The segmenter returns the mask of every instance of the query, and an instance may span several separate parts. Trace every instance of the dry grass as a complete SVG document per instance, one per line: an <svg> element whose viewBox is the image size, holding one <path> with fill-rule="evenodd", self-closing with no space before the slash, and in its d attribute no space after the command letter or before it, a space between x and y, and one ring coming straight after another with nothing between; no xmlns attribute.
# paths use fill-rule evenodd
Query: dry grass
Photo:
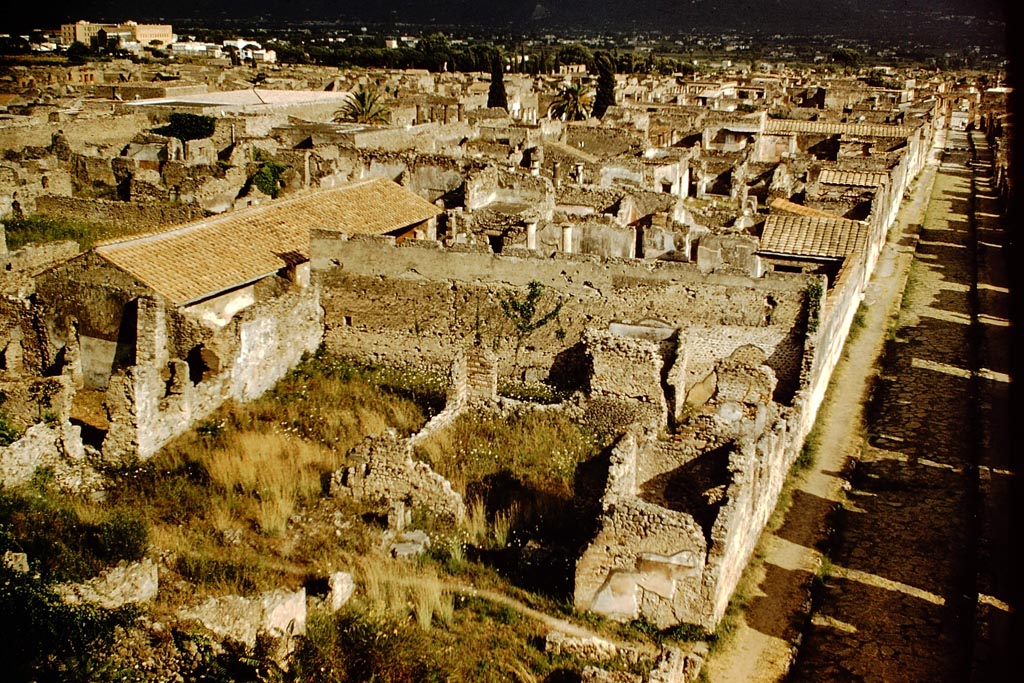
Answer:
<svg viewBox="0 0 1024 683"><path fill-rule="evenodd" d="M265 396L247 405L229 404L147 462L115 473L116 488L110 492L110 502L136 510L148 521L154 547L174 553L180 574L188 581L212 592L251 593L273 585L299 584L313 564L331 567L346 553L358 554L367 545L363 525L340 538L331 525L324 534L303 533L298 540L291 539L290 522L315 509L329 474L343 466L346 452L362 439L390 427L411 433L425 422L424 409L415 402L378 388L350 366L320 353L294 371ZM82 515L90 515L87 503Z"/></svg>
<svg viewBox="0 0 1024 683"><path fill-rule="evenodd" d="M508 509L496 512L492 527L495 545L499 548L503 548L507 546L509 541L511 532L519 520L520 516L520 506L515 501Z"/></svg>
<svg viewBox="0 0 1024 683"><path fill-rule="evenodd" d="M468 484L481 481L490 475L504 471L512 473L518 480L547 489L553 488L571 494L576 465L595 454L596 448L593 440L575 424L561 413L550 411L521 411L508 416L476 411L461 415L446 429L432 436L418 447L417 455L450 480L455 488L465 494Z"/></svg>
<svg viewBox="0 0 1024 683"><path fill-rule="evenodd" d="M254 523L256 528L271 535L280 535L284 530L289 518L300 505L311 502L321 493L321 476L338 468L344 455L289 434L260 432L240 432L228 436L223 446L201 449L200 460L213 480L226 494L219 500L215 500L214 513L221 520L240 519Z"/></svg>
<svg viewBox="0 0 1024 683"><path fill-rule="evenodd" d="M475 545L479 545L485 542L488 536L488 523L485 503L482 497L476 496L469 501L467 507L467 513L463 520L463 527L466 531L468 535L469 541Z"/></svg>
<svg viewBox="0 0 1024 683"><path fill-rule="evenodd" d="M363 557L356 562L355 573L360 592L360 598L368 612L400 618L412 617L422 629L428 630L436 623L448 628L454 621L454 605L451 593L446 591L434 567L430 565L420 565L378 557Z"/></svg>

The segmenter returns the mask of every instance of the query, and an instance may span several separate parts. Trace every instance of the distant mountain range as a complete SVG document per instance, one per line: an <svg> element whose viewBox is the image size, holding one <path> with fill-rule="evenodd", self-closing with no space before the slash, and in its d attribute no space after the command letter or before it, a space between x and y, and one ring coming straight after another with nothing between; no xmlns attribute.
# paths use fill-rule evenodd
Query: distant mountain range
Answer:
<svg viewBox="0 0 1024 683"><path fill-rule="evenodd" d="M40 6L17 6L0 20L0 32L47 28L79 19L100 20L172 21L186 19L209 21L231 20L274 21L317 20L376 23L397 22L418 25L471 25L537 31L571 28L589 30L703 30L784 33L836 33L859 37L879 34L896 40L912 16L919 22L941 26L943 15L1003 20L1003 3L999 0L763 0L507 0L378 0L374 2L346 0L175 0L165 5L114 0L52 0ZM955 23L968 44L971 26L961 21Z"/></svg>

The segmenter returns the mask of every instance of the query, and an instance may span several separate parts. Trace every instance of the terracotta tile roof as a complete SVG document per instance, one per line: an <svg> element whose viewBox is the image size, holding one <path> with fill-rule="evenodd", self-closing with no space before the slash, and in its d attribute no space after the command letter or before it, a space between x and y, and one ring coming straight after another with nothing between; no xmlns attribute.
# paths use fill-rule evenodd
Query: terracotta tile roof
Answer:
<svg viewBox="0 0 1024 683"><path fill-rule="evenodd" d="M837 169L823 169L819 176L819 181L825 184L864 187L877 187L888 181L888 174L884 172L872 171L852 171Z"/></svg>
<svg viewBox="0 0 1024 683"><path fill-rule="evenodd" d="M426 220L442 212L437 207L386 178L373 178L341 187L311 193L201 220L161 232L102 243L94 249L101 257L130 274L176 305L188 304L269 275L290 264L309 259L309 235L312 228L355 234L381 234Z"/></svg>
<svg viewBox="0 0 1024 683"><path fill-rule="evenodd" d="M422 222L440 215L444 211L425 199L387 178L376 177L312 195L314 206L308 208L315 215L315 225L308 226L349 234L366 234L379 235Z"/></svg>
<svg viewBox="0 0 1024 683"><path fill-rule="evenodd" d="M772 200L769 205L773 212L778 212L789 215L826 218L838 218L839 216L807 206L795 203L780 197Z"/></svg>
<svg viewBox="0 0 1024 683"><path fill-rule="evenodd" d="M770 214L765 222L761 238L760 251L778 254L827 257L844 257L863 250L866 245L868 228L864 223L836 217L793 216Z"/></svg>
<svg viewBox="0 0 1024 683"><path fill-rule="evenodd" d="M813 134L867 136L893 138L906 138L912 136L915 127L883 124L853 123L835 123L820 121L806 121L786 119L768 119L765 128L766 134L779 134L796 133Z"/></svg>

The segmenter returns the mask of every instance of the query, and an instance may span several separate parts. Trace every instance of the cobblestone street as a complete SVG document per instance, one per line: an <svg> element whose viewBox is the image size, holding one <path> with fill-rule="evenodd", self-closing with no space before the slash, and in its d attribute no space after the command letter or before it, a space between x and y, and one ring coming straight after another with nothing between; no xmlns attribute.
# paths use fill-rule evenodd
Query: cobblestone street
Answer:
<svg viewBox="0 0 1024 683"><path fill-rule="evenodd" d="M1000 568L1006 566L999 499L1009 475L1005 461L1005 409L1008 384L1005 287L999 280L1006 272L999 268L999 213L987 187L987 148L982 135L976 134L977 158L974 162L967 134L951 131L920 232L895 335L886 341L879 377L866 410L867 441L847 472L852 487L839 515L810 625L791 674L793 681L961 681L971 679L975 636L987 655L977 666L976 680L996 680L1007 605L1001 593L1006 580ZM986 617L976 630L976 615Z"/></svg>

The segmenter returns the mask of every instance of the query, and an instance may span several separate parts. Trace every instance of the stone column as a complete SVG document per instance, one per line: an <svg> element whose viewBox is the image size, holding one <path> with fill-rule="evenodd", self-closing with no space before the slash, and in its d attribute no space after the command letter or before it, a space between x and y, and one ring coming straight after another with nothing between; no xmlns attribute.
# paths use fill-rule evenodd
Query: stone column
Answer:
<svg viewBox="0 0 1024 683"><path fill-rule="evenodd" d="M566 253L573 253L573 225L563 225L561 229L562 231L562 251Z"/></svg>
<svg viewBox="0 0 1024 683"><path fill-rule="evenodd" d="M168 363L168 353L166 345L166 331L165 308L163 301L156 298L143 296L136 300L137 315L136 324L136 340L135 365L161 365Z"/></svg>
<svg viewBox="0 0 1024 683"><path fill-rule="evenodd" d="M537 222L527 224L526 238L527 236L527 248L531 250L537 250L537 244L536 234L537 230Z"/></svg>

